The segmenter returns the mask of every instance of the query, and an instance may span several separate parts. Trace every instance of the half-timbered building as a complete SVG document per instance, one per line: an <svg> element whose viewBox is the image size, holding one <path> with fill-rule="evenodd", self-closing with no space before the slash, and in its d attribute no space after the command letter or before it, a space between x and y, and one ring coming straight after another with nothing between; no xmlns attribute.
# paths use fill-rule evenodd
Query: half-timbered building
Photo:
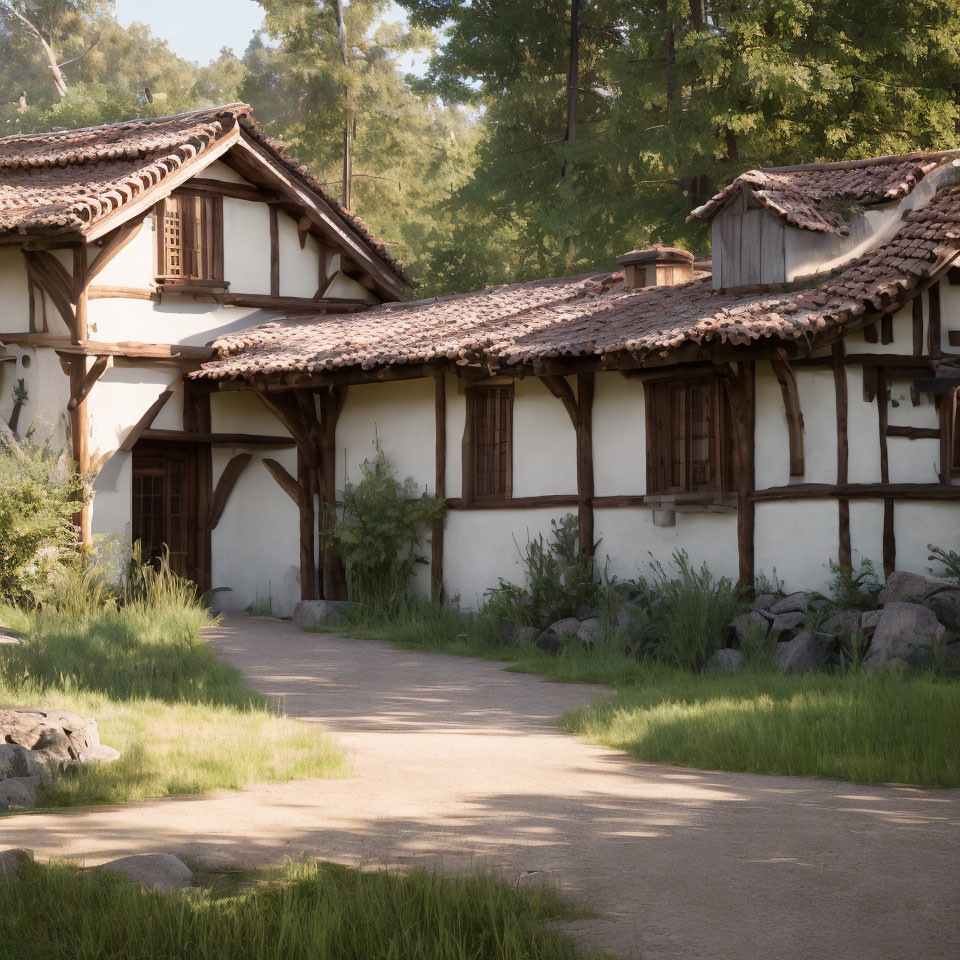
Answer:
<svg viewBox="0 0 960 960"><path fill-rule="evenodd" d="M0 140L0 339L6 346L0 415L24 428L34 422L70 448L95 493L82 530L140 540L148 554L167 544L176 567L205 587L231 587L217 602L236 608L268 595L285 612L295 600L345 595L341 563L317 536L332 503L378 442L400 472L448 501L448 516L430 532L429 560L417 587L474 604L499 577L517 578L520 548L564 513L578 514L583 550L594 551L612 574L627 576L678 549L743 583L774 571L793 588L821 587L832 561L923 569L931 542L956 548L960 529L960 294L954 262L960 254L960 151L754 171L742 175L690 216L713 222L712 273L683 250L658 246L622 255L607 271L407 303L408 280L382 244L261 132L243 104L172 118Z"/></svg>

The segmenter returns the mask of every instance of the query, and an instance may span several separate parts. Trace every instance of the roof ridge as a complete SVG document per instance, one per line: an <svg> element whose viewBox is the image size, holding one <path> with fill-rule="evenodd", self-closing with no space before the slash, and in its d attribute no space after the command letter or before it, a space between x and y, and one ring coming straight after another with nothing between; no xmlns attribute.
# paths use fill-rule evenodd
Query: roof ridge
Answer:
<svg viewBox="0 0 960 960"><path fill-rule="evenodd" d="M756 167L742 173L736 179L753 172L774 173L787 173L791 172L847 170L889 165L899 161L944 159L951 156L960 157L960 148L937 151L915 151L907 153L842 161L828 161L784 166Z"/></svg>

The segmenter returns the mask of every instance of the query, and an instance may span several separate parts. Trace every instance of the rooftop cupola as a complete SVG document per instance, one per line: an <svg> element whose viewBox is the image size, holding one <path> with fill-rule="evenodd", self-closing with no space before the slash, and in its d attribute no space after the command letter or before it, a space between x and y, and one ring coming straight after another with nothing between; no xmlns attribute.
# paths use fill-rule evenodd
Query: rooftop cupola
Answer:
<svg viewBox="0 0 960 960"><path fill-rule="evenodd" d="M625 282L630 287L636 289L647 287L677 284L692 279L695 255L681 248L664 246L658 243L648 248L629 252L617 257L617 262L623 269Z"/></svg>

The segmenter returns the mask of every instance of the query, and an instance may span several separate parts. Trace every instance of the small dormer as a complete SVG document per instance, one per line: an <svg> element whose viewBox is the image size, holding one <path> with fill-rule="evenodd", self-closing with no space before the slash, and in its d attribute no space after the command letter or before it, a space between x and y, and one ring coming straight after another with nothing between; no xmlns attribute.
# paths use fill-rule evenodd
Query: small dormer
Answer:
<svg viewBox="0 0 960 960"><path fill-rule="evenodd" d="M683 282L692 278L694 261L693 254L681 248L667 247L658 243L649 248L631 251L616 258L617 263L623 268L625 282L630 287L636 289L655 286L671 285Z"/></svg>
<svg viewBox="0 0 960 960"><path fill-rule="evenodd" d="M740 176L687 218L712 221L713 287L725 289L779 285L829 272L886 241L899 230L906 212L924 206L941 186L957 181L960 150L851 161L754 170Z"/></svg>

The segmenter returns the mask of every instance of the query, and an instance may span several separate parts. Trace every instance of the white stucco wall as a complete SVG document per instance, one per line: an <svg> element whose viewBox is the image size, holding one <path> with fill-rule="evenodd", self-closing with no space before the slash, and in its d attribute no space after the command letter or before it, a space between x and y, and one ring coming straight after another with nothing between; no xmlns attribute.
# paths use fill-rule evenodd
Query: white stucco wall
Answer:
<svg viewBox="0 0 960 960"><path fill-rule="evenodd" d="M619 374L611 373L596 376L593 415L594 486L596 496L644 494L646 487L646 428L643 388L640 378L625 378Z"/></svg>

